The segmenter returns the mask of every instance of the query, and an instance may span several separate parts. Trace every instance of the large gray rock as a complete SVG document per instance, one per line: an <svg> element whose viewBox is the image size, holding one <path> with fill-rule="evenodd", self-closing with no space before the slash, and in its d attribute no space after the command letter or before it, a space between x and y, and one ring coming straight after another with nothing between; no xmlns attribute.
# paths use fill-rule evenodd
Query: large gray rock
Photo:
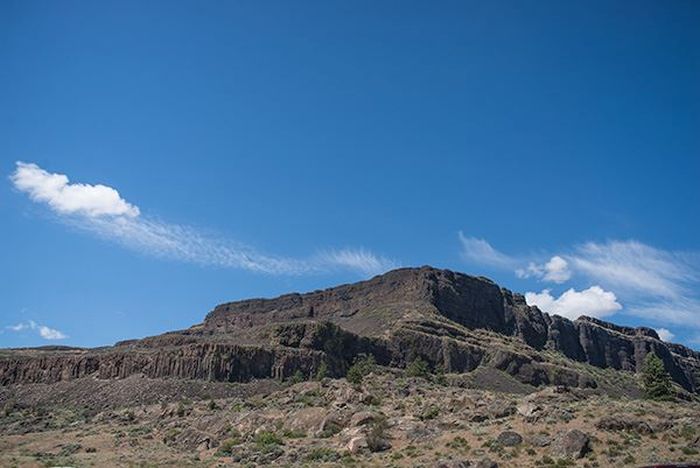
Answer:
<svg viewBox="0 0 700 468"><path fill-rule="evenodd" d="M552 450L555 455L562 457L581 458L590 450L590 439L588 435L577 429L573 429L566 432L559 437L552 446Z"/></svg>
<svg viewBox="0 0 700 468"><path fill-rule="evenodd" d="M371 423L377 420L382 416L374 412L370 411L361 411L352 415L349 425L352 427L363 426Z"/></svg>
<svg viewBox="0 0 700 468"><path fill-rule="evenodd" d="M642 434L650 434L654 432L654 428L644 419L631 415L613 414L615 415L610 415L604 416L596 422L596 427L599 429L611 431L633 431Z"/></svg>
<svg viewBox="0 0 700 468"><path fill-rule="evenodd" d="M514 446L519 445L523 442L523 437L519 433L512 431L504 431L497 436L496 441L500 446L510 447Z"/></svg>
<svg viewBox="0 0 700 468"><path fill-rule="evenodd" d="M497 468L500 466L496 462L488 458L484 458L479 461L475 464L475 468Z"/></svg>

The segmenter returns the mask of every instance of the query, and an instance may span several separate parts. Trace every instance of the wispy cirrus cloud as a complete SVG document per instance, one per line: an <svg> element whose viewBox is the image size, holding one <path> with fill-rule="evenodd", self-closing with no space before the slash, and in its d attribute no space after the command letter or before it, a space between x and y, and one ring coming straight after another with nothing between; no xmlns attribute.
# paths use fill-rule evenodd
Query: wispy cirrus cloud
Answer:
<svg viewBox="0 0 700 468"><path fill-rule="evenodd" d="M571 247L552 256L510 255L499 251L484 240L466 237L461 231L459 235L462 251L462 257L477 264L511 271L520 278L535 278L543 282L562 284L572 280L590 285L587 289L578 291L572 288L555 297L550 288L527 294L528 303L539 306L542 310L573 318L578 314L604 317L618 312L645 319L658 324L690 327L700 329L700 255L696 252L671 251L657 248L635 240L612 240L604 242L589 242Z"/></svg>
<svg viewBox="0 0 700 468"><path fill-rule="evenodd" d="M688 292L690 285L700 282L698 267L698 256L692 253L668 251L652 247L634 240L612 241L602 243L589 242L577 247L568 256L574 269L583 274L624 290L643 293L673 299L682 297Z"/></svg>
<svg viewBox="0 0 700 468"><path fill-rule="evenodd" d="M31 331L35 331L43 338L47 340L59 340L69 338L63 332L45 325L39 324L32 320L27 321L5 327L8 330L14 332Z"/></svg>
<svg viewBox="0 0 700 468"><path fill-rule="evenodd" d="M465 236L461 230L458 234L462 246L461 255L467 261L481 265L503 269L516 269L521 260L505 254L492 247L490 243L483 239Z"/></svg>
<svg viewBox="0 0 700 468"><path fill-rule="evenodd" d="M344 248L326 250L304 259L266 254L252 247L225 237L212 234L194 227L165 222L153 217L144 216L137 206L126 201L115 188L100 184L71 183L65 174L51 173L32 163L17 162L16 169L10 178L15 188L29 196L33 201L45 204L65 223L138 252L154 256L216 267L235 268L256 272L279 275L295 275L319 273L336 270L352 270L364 275L378 274L396 266L396 262L363 249Z"/></svg>

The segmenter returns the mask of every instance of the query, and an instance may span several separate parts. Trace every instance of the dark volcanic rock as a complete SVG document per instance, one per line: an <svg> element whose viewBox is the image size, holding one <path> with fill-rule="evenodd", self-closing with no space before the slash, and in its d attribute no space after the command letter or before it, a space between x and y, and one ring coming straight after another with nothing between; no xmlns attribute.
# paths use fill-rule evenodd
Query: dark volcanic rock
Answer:
<svg viewBox="0 0 700 468"><path fill-rule="evenodd" d="M500 433L496 439L496 442L500 445L507 447L517 446L523 442L523 437L516 432L512 431L505 431Z"/></svg>
<svg viewBox="0 0 700 468"><path fill-rule="evenodd" d="M653 428L645 419L630 415L610 415L602 417L596 424L597 429L612 431L633 431L642 434L650 434L654 432Z"/></svg>
<svg viewBox="0 0 700 468"><path fill-rule="evenodd" d="M562 457L582 458L590 449L590 437L578 429L574 429L568 431L555 441L553 448L554 453Z"/></svg>
<svg viewBox="0 0 700 468"><path fill-rule="evenodd" d="M91 376L101 379L113 379L136 375L159 378L197 379L221 381L245 381L258 378L286 378L298 371L309 377L324 363L329 376L342 376L357 354L373 354L379 364L401 368L419 356L433 368L458 373L471 371L481 366L501 370L525 384L597 387L592 378L569 364L563 357L601 367L639 373L645 355L652 350L660 356L675 381L690 391L697 391L700 379L700 354L683 346L663 343L652 329L618 326L584 316L573 322L558 316L550 316L526 304L524 297L504 289L487 279L428 267L395 270L369 280L305 294L290 294L271 299L255 299L223 304L215 308L202 323L188 329L139 340L123 341L113 347L90 349L63 348L6 350L0 355L0 384L31 383L49 383ZM544 350L562 353L562 359L554 359Z"/></svg>

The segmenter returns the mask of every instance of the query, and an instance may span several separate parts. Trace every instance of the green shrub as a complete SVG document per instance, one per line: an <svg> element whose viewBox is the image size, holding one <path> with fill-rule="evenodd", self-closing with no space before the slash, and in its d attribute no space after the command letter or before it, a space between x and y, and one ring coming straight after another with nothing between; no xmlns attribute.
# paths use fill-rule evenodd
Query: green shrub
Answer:
<svg viewBox="0 0 700 468"><path fill-rule="evenodd" d="M279 445L283 445L283 441L276 433L269 431L263 431L256 435L254 440L256 446L258 450L264 453L270 452L275 450Z"/></svg>
<svg viewBox="0 0 700 468"><path fill-rule="evenodd" d="M444 366L440 365L435 368L433 379L433 380L436 384L440 385L445 386L448 384L447 379L445 375L445 371Z"/></svg>
<svg viewBox="0 0 700 468"><path fill-rule="evenodd" d="M418 357L408 364L405 370L406 377L416 377L428 379L431 373L427 362L421 358Z"/></svg>
<svg viewBox="0 0 700 468"><path fill-rule="evenodd" d="M466 452L470 450L470 446L467 440L460 436L456 436L453 440L447 443L446 446L453 449L462 451Z"/></svg>
<svg viewBox="0 0 700 468"><path fill-rule="evenodd" d="M439 415L440 411L439 407L436 405L431 405L424 407L418 416L419 419L423 421L435 419Z"/></svg>
<svg viewBox="0 0 700 468"><path fill-rule="evenodd" d="M368 433L367 434L367 446L371 452L378 452L387 449L386 433L387 424L385 418L379 418L372 422Z"/></svg>
<svg viewBox="0 0 700 468"><path fill-rule="evenodd" d="M319 437L322 438L328 438L332 437L342 431L342 426L334 422L329 422L324 429L320 432Z"/></svg>
<svg viewBox="0 0 700 468"><path fill-rule="evenodd" d="M180 401L177 408L176 413L178 417L181 417L185 416L186 412L186 408L184 403L181 401Z"/></svg>
<svg viewBox="0 0 700 468"><path fill-rule="evenodd" d="M354 362L347 371L346 378L351 384L360 385L365 377L370 373L376 369L376 362L373 355L362 355L355 358Z"/></svg>
<svg viewBox="0 0 700 468"><path fill-rule="evenodd" d="M315 380L322 380L327 376L328 372L328 366L326 362L322 361L315 373Z"/></svg>
<svg viewBox="0 0 700 468"><path fill-rule="evenodd" d="M235 446L240 444L240 438L230 438L221 442L216 452L216 456L228 456L232 455L234 450Z"/></svg>
<svg viewBox="0 0 700 468"><path fill-rule="evenodd" d="M679 435L686 440L690 440L695 437L696 430L695 428L691 426L686 424L679 431Z"/></svg>
<svg viewBox="0 0 700 468"><path fill-rule="evenodd" d="M337 461L341 458L340 454L336 451L332 449L323 447L318 447L313 449L309 452L305 458L307 461L314 462L324 462L329 463Z"/></svg>
<svg viewBox="0 0 700 468"><path fill-rule="evenodd" d="M283 436L288 439L297 439L304 438L307 436L306 432L300 430L294 429L288 429L283 432Z"/></svg>
<svg viewBox="0 0 700 468"><path fill-rule="evenodd" d="M290 379L291 384L296 384L301 382L305 380L305 377L301 370L297 369L294 373Z"/></svg>

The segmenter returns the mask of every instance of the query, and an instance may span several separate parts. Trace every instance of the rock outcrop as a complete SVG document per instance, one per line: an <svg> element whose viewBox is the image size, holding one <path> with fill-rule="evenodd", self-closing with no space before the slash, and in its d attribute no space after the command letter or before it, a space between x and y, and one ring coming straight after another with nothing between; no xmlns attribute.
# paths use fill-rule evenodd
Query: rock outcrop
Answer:
<svg viewBox="0 0 700 468"><path fill-rule="evenodd" d="M116 379L138 374L154 378L199 379L221 381L245 381L255 378L286 378L298 371L310 376L324 363L330 376L342 376L357 355L371 353L380 364L401 368L419 356L434 369L462 373L486 366L501 370L527 384L597 387L595 378L581 370L577 363L629 372L638 372L647 353L652 351L660 356L675 381L689 392L700 392L700 353L679 345L663 343L652 329L622 327L588 317L573 321L557 316L551 316L527 305L523 296L500 287L489 279L428 267L398 269L365 281L304 294L290 294L271 299L254 299L219 305L199 324L188 329L139 340L123 341L112 347L91 350L70 348L7 350L0 355L0 384L47 383L90 376L102 379Z"/></svg>

